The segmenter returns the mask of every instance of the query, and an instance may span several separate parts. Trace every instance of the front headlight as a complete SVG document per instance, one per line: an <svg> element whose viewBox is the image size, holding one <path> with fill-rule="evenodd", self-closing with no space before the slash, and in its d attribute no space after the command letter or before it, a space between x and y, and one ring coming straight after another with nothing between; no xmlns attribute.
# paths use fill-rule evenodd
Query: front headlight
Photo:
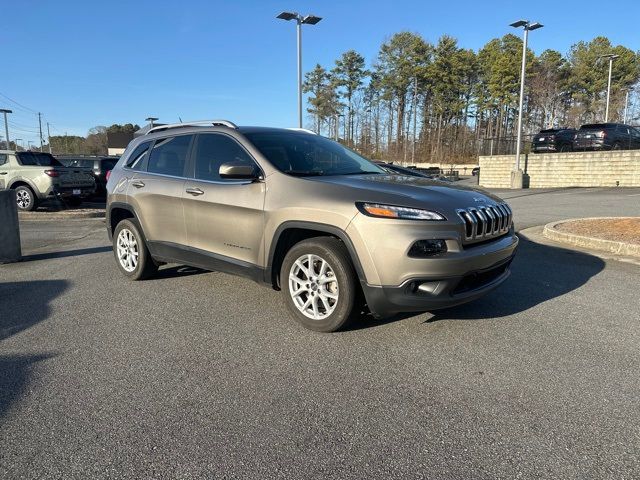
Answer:
<svg viewBox="0 0 640 480"><path fill-rule="evenodd" d="M356 203L357 208L364 214L368 216L383 218L388 218L414 220L441 221L447 220L444 216L434 211L407 207L369 203Z"/></svg>

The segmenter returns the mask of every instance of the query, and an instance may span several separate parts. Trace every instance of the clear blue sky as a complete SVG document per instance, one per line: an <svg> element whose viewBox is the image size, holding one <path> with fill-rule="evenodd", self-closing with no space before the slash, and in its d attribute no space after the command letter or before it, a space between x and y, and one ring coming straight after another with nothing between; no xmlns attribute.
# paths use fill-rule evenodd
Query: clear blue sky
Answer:
<svg viewBox="0 0 640 480"><path fill-rule="evenodd" d="M0 96L0 106L16 111L11 120L16 126L11 137L36 140L37 117L29 110L40 111L53 126L52 135L66 132L84 135L91 126L127 122L142 124L150 114L165 122L194 119L227 118L241 124L292 126L296 123L296 64L294 23L274 19L283 9L315 14L324 18L318 25L303 27L303 65L305 72L318 63L329 67L342 52L354 48L372 62L381 43L395 32L407 30L419 33L433 43L443 34L455 36L463 47L477 49L493 38L515 31L507 25L519 18L542 22L546 27L531 34L530 46L538 53L549 47L566 53L573 43L603 35L634 50L640 50L638 30L640 0L616 0L615 8L600 0L485 0L432 1L428 0L277 1L263 0L150 1L142 0L93 2L76 0L38 1L32 0L4 1L1 8L3 23L0 33L0 57L3 63L0 92L27 107L26 111Z"/></svg>

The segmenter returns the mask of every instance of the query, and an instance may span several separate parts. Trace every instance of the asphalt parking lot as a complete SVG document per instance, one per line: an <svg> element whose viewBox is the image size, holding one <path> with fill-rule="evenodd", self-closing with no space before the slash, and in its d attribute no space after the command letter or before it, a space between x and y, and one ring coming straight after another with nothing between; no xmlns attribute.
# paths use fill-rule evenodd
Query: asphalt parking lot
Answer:
<svg viewBox="0 0 640 480"><path fill-rule="evenodd" d="M0 266L0 478L560 478L640 478L640 266L569 249L524 232L511 279L482 300L461 307L381 322L363 316L350 330L331 335L309 332L290 320L279 293L229 275L176 266L164 267L156 279L134 283L126 281L117 270L101 219L22 223L25 262ZM561 189L496 192L512 204L518 230L580 216L640 215L640 189Z"/></svg>

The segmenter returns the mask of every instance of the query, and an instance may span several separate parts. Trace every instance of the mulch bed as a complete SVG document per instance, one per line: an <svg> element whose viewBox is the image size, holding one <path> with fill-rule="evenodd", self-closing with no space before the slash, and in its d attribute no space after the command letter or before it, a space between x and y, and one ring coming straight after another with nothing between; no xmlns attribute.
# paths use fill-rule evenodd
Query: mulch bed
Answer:
<svg viewBox="0 0 640 480"><path fill-rule="evenodd" d="M640 217L633 217L631 218L591 219L566 222L558 224L554 227L559 231L583 236L607 240L631 243L640 245Z"/></svg>

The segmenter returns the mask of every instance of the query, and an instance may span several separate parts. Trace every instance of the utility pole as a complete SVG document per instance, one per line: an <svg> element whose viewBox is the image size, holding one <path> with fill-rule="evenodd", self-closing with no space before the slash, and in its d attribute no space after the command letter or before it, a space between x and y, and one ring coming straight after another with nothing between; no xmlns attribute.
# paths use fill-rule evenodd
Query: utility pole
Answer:
<svg viewBox="0 0 640 480"><path fill-rule="evenodd" d="M38 113L39 127L40 145L40 152L42 152L43 148L43 140L42 129L41 114L39 111Z"/></svg>
<svg viewBox="0 0 640 480"><path fill-rule="evenodd" d="M0 109L0 113L1 112L4 114L5 132L6 145L6 149L9 150L9 140L9 134L8 123L7 114L9 113L13 113L12 110L6 109Z"/></svg>
<svg viewBox="0 0 640 480"><path fill-rule="evenodd" d="M52 154L52 150L50 132L50 125L48 121L47 124L47 133L48 137L49 153Z"/></svg>

